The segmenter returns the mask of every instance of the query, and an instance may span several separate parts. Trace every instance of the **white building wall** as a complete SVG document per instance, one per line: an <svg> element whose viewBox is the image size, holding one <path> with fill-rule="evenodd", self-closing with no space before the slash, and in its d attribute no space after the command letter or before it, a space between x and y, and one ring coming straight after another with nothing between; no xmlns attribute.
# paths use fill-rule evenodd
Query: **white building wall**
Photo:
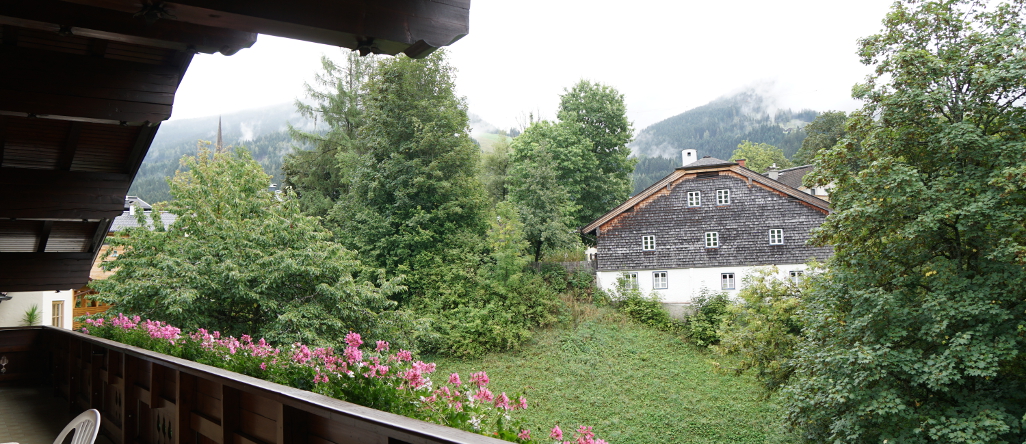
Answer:
<svg viewBox="0 0 1026 444"><path fill-rule="evenodd" d="M40 316L38 325L52 325L53 316L52 307L54 301L63 301L63 315L61 328L71 329L73 324L73 290L55 291L10 292L11 300L0 303L0 327L9 327L22 326L25 313L33 305L38 305Z"/></svg>
<svg viewBox="0 0 1026 444"><path fill-rule="evenodd" d="M646 295L655 292L664 304L690 304L701 294L704 289L712 293L726 292L731 298L738 298L738 294L744 284L745 277L760 269L776 266L778 279L788 279L791 271L804 271L808 268L806 264L780 264L765 266L744 266L677 269L658 269L615 271L598 271L596 277L598 286L604 290L611 291L616 288L617 281L623 273L637 273L639 290ZM667 271L667 289L653 289L654 272ZM734 273L735 285L733 290L726 290L721 288L721 273Z"/></svg>

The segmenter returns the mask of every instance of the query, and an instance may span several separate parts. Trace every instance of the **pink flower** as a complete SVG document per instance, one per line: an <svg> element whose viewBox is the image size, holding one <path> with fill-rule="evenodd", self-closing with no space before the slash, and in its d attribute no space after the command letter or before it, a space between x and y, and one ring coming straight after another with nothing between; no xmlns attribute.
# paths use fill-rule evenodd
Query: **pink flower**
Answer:
<svg viewBox="0 0 1026 444"><path fill-rule="evenodd" d="M414 389L419 388L427 384L427 380L423 378L421 371L415 368L412 368L402 373L401 376L408 382L408 387Z"/></svg>
<svg viewBox="0 0 1026 444"><path fill-rule="evenodd" d="M462 384L461 380L458 374L459 373L452 373L449 378L449 384L450 384L458 386Z"/></svg>
<svg viewBox="0 0 1026 444"><path fill-rule="evenodd" d="M527 409L528 407L527 401L526 397L522 396L519 399L519 406L517 406L521 409Z"/></svg>
<svg viewBox="0 0 1026 444"><path fill-rule="evenodd" d="M266 363L261 363L260 366L261 370L266 370L267 367Z"/></svg>
<svg viewBox="0 0 1026 444"><path fill-rule="evenodd" d="M412 367L422 373L429 374L434 372L436 367L436 363L425 363L421 361L416 361L418 362L413 363Z"/></svg>
<svg viewBox="0 0 1026 444"><path fill-rule="evenodd" d="M519 439L526 440L530 440L530 431L526 429L522 429L517 436L518 436Z"/></svg>
<svg viewBox="0 0 1026 444"><path fill-rule="evenodd" d="M375 351L388 351L390 346L389 342L383 341L377 341L376 343L376 347Z"/></svg>
<svg viewBox="0 0 1026 444"><path fill-rule="evenodd" d="M476 383L479 387L483 387L489 383L489 379L486 373L484 371L480 372L474 373L471 376L471 383Z"/></svg>
<svg viewBox="0 0 1026 444"><path fill-rule="evenodd" d="M557 440L561 440L563 437L563 433L557 424L552 430L550 434L550 438Z"/></svg>
<svg viewBox="0 0 1026 444"><path fill-rule="evenodd" d="M457 401L453 405L454 410L459 411L463 411L463 408L462 403Z"/></svg>
<svg viewBox="0 0 1026 444"><path fill-rule="evenodd" d="M483 402L491 402L494 398L492 392L485 388L483 388L473 395L473 398Z"/></svg>
<svg viewBox="0 0 1026 444"><path fill-rule="evenodd" d="M344 355L349 363L355 363L361 361L363 357L362 351L356 347L350 346L345 349Z"/></svg>
<svg viewBox="0 0 1026 444"><path fill-rule="evenodd" d="M299 345L299 349L294 353L293 358L294 361L299 364L305 364L312 359L312 354L306 345L301 344L297 343L296 345Z"/></svg>
<svg viewBox="0 0 1026 444"><path fill-rule="evenodd" d="M400 349L391 359L401 362L408 361L412 361L412 353L409 351Z"/></svg>
<svg viewBox="0 0 1026 444"><path fill-rule="evenodd" d="M502 409L507 410L511 410L510 403L509 405L510 400L504 391L495 399L495 406Z"/></svg>
<svg viewBox="0 0 1026 444"><path fill-rule="evenodd" d="M350 347L358 347L363 344L361 337L358 333L350 332L345 336L345 340Z"/></svg>
<svg viewBox="0 0 1026 444"><path fill-rule="evenodd" d="M88 328L84 327L81 328L83 329L81 329L83 333L88 334L89 334L89 332Z"/></svg>

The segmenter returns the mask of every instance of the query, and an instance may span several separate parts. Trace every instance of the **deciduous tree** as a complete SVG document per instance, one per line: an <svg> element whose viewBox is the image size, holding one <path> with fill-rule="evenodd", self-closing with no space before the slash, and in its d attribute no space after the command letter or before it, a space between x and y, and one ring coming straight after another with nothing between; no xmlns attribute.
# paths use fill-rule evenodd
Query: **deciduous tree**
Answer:
<svg viewBox="0 0 1026 444"><path fill-rule="evenodd" d="M729 160L732 161L740 159L746 159L746 167L755 172L764 173L774 165L779 169L789 168L794 165L787 159L782 150L774 146L764 143L760 143L756 144L749 141L745 140L735 150Z"/></svg>
<svg viewBox="0 0 1026 444"><path fill-rule="evenodd" d="M1026 115L1026 31L1023 0L988 5L970 0L897 2L885 19L883 32L860 40L862 62L874 67L874 74L853 91L865 104L848 125L851 135L820 156L819 184L834 183L831 214L815 240L835 245L828 286L808 296L805 336L786 402L789 420L815 442L889 442L916 443L1023 442L1026 438L1023 416L1026 411L1026 304L1022 289L1026 287Z"/></svg>
<svg viewBox="0 0 1026 444"><path fill-rule="evenodd" d="M147 224L156 229L134 228L108 240L120 253L115 260L102 263L105 270L116 270L112 277L92 283L99 292L97 299L115 303L118 310L192 329L204 328L234 335L246 334L259 335L278 343L305 342L324 344L340 343L348 329L384 338L403 331L390 329L401 324L388 296L402 289L395 280L378 280L378 273L364 266L354 253L331 241L331 234L322 228L316 219L300 214L294 195L267 192L269 177L245 150L215 154L203 148L197 156L182 159L186 171L179 171L171 182L172 201L164 209L179 216L172 226L163 226L157 216Z"/></svg>

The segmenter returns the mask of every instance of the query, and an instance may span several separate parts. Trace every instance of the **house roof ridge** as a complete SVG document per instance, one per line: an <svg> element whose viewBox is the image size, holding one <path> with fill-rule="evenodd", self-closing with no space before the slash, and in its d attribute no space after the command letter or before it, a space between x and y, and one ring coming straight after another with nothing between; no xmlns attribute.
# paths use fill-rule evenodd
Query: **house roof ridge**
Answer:
<svg viewBox="0 0 1026 444"><path fill-rule="evenodd" d="M678 179L691 169L710 169L722 171L732 171L759 183L824 210L830 212L829 202L803 192L794 187L760 174L741 166L735 162L721 161L725 163L700 165L689 169L694 163L687 166L678 168L665 177L634 196L630 197L623 203L579 230L583 233L590 233L613 218L647 199L659 189Z"/></svg>

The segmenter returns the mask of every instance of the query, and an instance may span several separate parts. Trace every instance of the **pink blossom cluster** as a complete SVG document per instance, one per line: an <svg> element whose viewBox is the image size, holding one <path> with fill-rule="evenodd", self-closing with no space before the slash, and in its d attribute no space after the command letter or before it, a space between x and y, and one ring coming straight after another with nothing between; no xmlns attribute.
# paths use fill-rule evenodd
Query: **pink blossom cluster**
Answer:
<svg viewBox="0 0 1026 444"><path fill-rule="evenodd" d="M570 441L562 441L562 444L609 444L604 440L600 439L596 439L591 427L581 425L575 433L574 440ZM562 431L557 424L551 431L550 438L555 439L557 444L562 440L564 436Z"/></svg>
<svg viewBox="0 0 1026 444"><path fill-rule="evenodd" d="M142 323L143 326L149 334L151 338L168 340L172 345L180 338L181 330L178 328L159 321L146 320L146 321Z"/></svg>
<svg viewBox="0 0 1026 444"><path fill-rule="evenodd" d="M257 341L253 341L252 337L248 335L242 335L240 339L231 336L223 338L221 333L217 331L210 333L206 329L200 328L195 332L188 335L192 340L199 342L202 348L213 351L227 351L225 357L243 352L251 356L260 357L277 356L280 351L269 344L263 337Z"/></svg>
<svg viewBox="0 0 1026 444"><path fill-rule="evenodd" d="M331 347L312 348L298 342L285 352L270 345L262 338L255 342L248 334L238 339L201 329L184 337L178 328L158 321L142 320L137 316L131 318L119 313L116 317L85 320L90 327L105 327L126 330L139 329L147 332L151 338L168 340L172 345L181 346L188 340L198 342L201 347L223 357L227 362L238 355L257 357L261 371L284 370L297 367L313 369L313 384L364 384L372 381L418 397L422 410L439 423L473 429L479 431L484 418L497 414L509 421L511 412L528 408L527 400L523 395L514 400L504 392L495 395L488 387L490 380L486 372L472 373L466 384L457 372L450 374L445 385L435 389L430 378L437 365L413 359L411 351L400 349L391 353L391 345L385 341L376 341L373 350L360 348L365 344L360 334L351 331L345 337L346 346L340 355ZM563 441L563 433L557 425L548 436L558 444L607 444L604 440L596 439L591 427L580 427L574 434L573 441ZM457 424L445 419L447 412L459 412L464 422L467 414L471 419L466 423ZM531 430L521 428L516 438L523 441L531 441Z"/></svg>

